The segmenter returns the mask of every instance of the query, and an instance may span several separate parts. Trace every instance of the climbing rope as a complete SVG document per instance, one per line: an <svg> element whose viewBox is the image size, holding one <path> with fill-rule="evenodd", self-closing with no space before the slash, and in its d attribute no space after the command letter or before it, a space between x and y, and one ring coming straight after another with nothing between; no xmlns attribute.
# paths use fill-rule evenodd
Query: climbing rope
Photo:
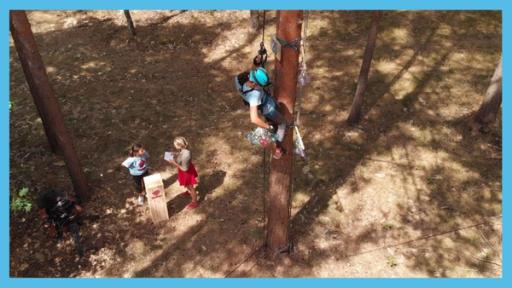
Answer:
<svg viewBox="0 0 512 288"><path fill-rule="evenodd" d="M296 104L296 118L293 124L296 134L296 148L298 149L298 153L302 158L306 159L304 143L303 143L301 135L298 128L300 125L300 117L302 100L304 92L306 86L310 80L309 76L307 73L307 68L306 47L308 24L309 12L305 10L304 15L304 19L302 28L301 55L301 60L299 64L299 68L298 83L300 87L298 92Z"/></svg>
<svg viewBox="0 0 512 288"><path fill-rule="evenodd" d="M263 10L263 18L262 33L262 37L261 44L259 45L263 46L265 33L266 19L266 10Z"/></svg>
<svg viewBox="0 0 512 288"><path fill-rule="evenodd" d="M302 101L303 87L308 84L310 80L307 71L307 66L306 49L307 33L309 13L307 10L305 13L304 20L302 41L301 44L301 60L299 66L300 71L298 77L298 82L301 88L299 90L298 101L297 100L298 105L297 114L295 123L299 126L300 116L300 109Z"/></svg>
<svg viewBox="0 0 512 288"><path fill-rule="evenodd" d="M262 219L264 224L263 227L265 233L267 230L266 206L267 199L266 198L267 193L265 189L268 185L267 176L267 150L265 147L263 150L262 171L263 169L263 183L262 187L263 191L262 196L263 194L263 215Z"/></svg>
<svg viewBox="0 0 512 288"><path fill-rule="evenodd" d="M260 43L260 47L258 51L258 54L254 57L253 62L254 66L259 66L264 68L267 61L267 51L264 44L265 36L266 16L266 10L263 10L263 15L262 34L262 38Z"/></svg>
<svg viewBox="0 0 512 288"><path fill-rule="evenodd" d="M267 231L266 205L266 194L265 187L268 187L267 172L267 150L265 147L263 150L263 159L262 163L263 175L263 187L263 215L262 219L264 224L264 231ZM264 45L265 36L266 16L266 10L263 10L262 36L260 44L260 48L258 52L258 55L254 58L253 62L256 67L257 65L256 60L259 56L260 66L264 68L267 61L267 51Z"/></svg>

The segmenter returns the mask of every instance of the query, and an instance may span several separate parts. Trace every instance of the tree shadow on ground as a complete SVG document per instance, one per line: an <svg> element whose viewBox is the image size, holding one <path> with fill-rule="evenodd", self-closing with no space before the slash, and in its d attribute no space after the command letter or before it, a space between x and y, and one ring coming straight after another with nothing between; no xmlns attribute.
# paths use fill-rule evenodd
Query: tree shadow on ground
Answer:
<svg viewBox="0 0 512 288"><path fill-rule="evenodd" d="M199 201L204 201L207 195L211 194L214 190L222 185L224 181L224 179L226 175L226 171L218 170L217 170L206 176L201 176L200 181L197 187L197 189Z"/></svg>
<svg viewBox="0 0 512 288"><path fill-rule="evenodd" d="M188 23L180 20L168 19L165 26L138 25L138 38L132 39L126 28L109 20L89 18L86 25L36 35L53 84L85 168L97 191L87 208L104 217L84 230L84 242L91 248L84 268L69 265L72 261L32 260L11 240L11 274L18 276L54 276L223 277L262 245L264 237L263 185L259 153L244 140L242 131L249 130L248 116L232 86L232 76L239 72L241 60L250 62L253 42L259 41L254 33L240 40L229 35L240 25L248 25L248 19L234 19L213 11L226 19L223 23L205 24L198 20ZM369 21L369 12L312 12L310 23L324 18L332 29L312 27L308 57L313 81L302 107L303 133L310 162L295 161L293 197L305 197L305 201L293 204L296 210L291 221L291 235L298 249L291 257L291 265L260 260L259 271L242 276L315 276L315 269L333 259L342 263L383 243L396 243L430 233L436 228L450 228L495 215L501 199L500 183L478 190L486 171L493 181L500 178L496 161L490 164L482 157L487 150L478 148L481 143L467 138L464 145L450 139L453 126L442 114L432 116L422 101L441 111L446 102L432 96L448 90L435 90L454 69L452 60L459 51L481 51L493 60L492 50L501 46L495 41L477 41L475 47L469 45L483 26L478 23L498 21L496 13L481 19L470 12L392 12L380 29L385 36L377 43L375 63L396 64L397 68L379 71L371 76L371 94L378 97L368 99L365 118L357 128L342 126L352 98L359 66ZM182 134L190 140L200 175L209 175L199 183L198 191L205 200L197 210L173 214L173 222L155 225L142 220L147 210L128 205L125 185L132 185L128 175L118 168L122 152L133 142L143 142L149 151L164 151L171 139ZM449 166L417 167L415 150L401 158L384 159L401 169L397 186L406 187L406 182L424 177L427 186L415 182L414 189L429 197L412 204L397 206L394 226L365 220L368 203L382 198L363 189L378 177L363 175L356 169L397 147L406 147L413 142L421 148L434 148L443 159L478 174L461 181ZM31 172L26 161L35 161L40 147L46 144L17 59L13 56L11 74L13 110L11 114L11 171L44 183L45 172L34 176L33 171L52 171L66 187L71 187L64 168L53 165L55 157L43 155ZM405 265L423 275L450 275L448 258L486 273L485 269L464 254L458 259L443 257L443 253L455 253L462 250L474 251L479 247L472 235L463 235L456 240L460 247L427 243L425 247L432 255L423 258L421 247L407 251ZM438 137L420 143L407 128L431 129ZM363 198L347 212L345 200L337 197L339 187L348 189L353 197ZM456 203L446 183L453 183L456 190L471 191L462 203ZM456 66L465 74L492 72L492 65L486 68ZM25 239L23 233L13 228L18 220L11 220L11 239ZM461 145L466 152L473 148L479 157L461 157ZM166 169L164 160L151 163L156 170ZM63 257L58 251L47 251L46 258ZM393 34L404 32L410 37L404 42ZM334 225L322 224L328 211ZM17 260L28 262L28 267L18 269ZM456 21L468 21L474 25L460 27ZM447 25L458 31L456 35L445 32ZM438 30L434 30L428 19L436 19ZM420 210L425 219L410 218ZM405 80L412 85L397 88ZM239 45L229 45L231 40L239 40ZM387 53L379 52L379 47L385 47ZM328 244L315 242L319 237ZM488 163L477 170L478 163ZM496 256L491 252L481 258ZM223 46L220 52L212 49ZM442 44L461 42L451 46Z"/></svg>
<svg viewBox="0 0 512 288"><path fill-rule="evenodd" d="M378 141L381 135L389 132L396 124L401 122L405 115L399 112L405 103L412 103L417 100L418 96L437 73L452 51L448 51L422 75L417 82L416 88L404 98L398 101L387 101L374 119L382 119L383 115L394 115L395 117L386 121L374 122L370 122L366 123L368 131L378 130L379 133L368 135L365 145L358 154L359 157L350 159L350 162L346 161L344 166L337 176L336 181L330 183L322 181L319 187L310 198L295 215L292 219L293 234L296 239L300 239L301 236L308 232L310 228L322 212L323 213L328 207L330 201L336 193L336 191L341 183L347 182L347 177L351 176L352 171L359 165L366 155L370 155L374 148L374 144ZM344 254L349 255L355 254L360 250L360 246L366 242L371 242L376 243L380 237L378 237L378 229L373 229L369 228L358 235L351 235L344 238L342 245ZM323 253L315 253L314 258L307 263L314 263L321 260L325 254L330 252ZM342 141L339 145L345 145Z"/></svg>
<svg viewBox="0 0 512 288"><path fill-rule="evenodd" d="M398 126L409 123L424 129L431 129L437 133L445 126L455 129L450 122L442 118L423 113L424 99L432 94L433 87L444 81L443 75L451 75L453 64L452 59L471 37L477 37L472 29L454 29L457 33L447 34L447 26L456 27L455 22L470 15L447 12L433 17L436 21L434 28L430 25L425 29L423 20L432 18L429 11L406 15L397 13L390 16L398 23L402 22L399 17L411 17L413 24L410 28L416 40L409 46L418 47L409 59L396 74L377 72L377 79L392 79L388 84L378 85L378 81L372 82L375 86L368 91L382 91L377 98L370 98L371 107L367 107L367 117L358 127L349 129L341 125L343 118L338 116L336 122L342 128L334 130L321 125L333 117L324 112L327 104L334 99L320 96L314 99L317 104L308 106L309 113L303 113L304 127L311 128L303 134L309 135L308 151L315 159L316 165L311 163L300 165L313 170L310 177L299 167L295 169L295 190L308 194L309 199L301 205L292 220L292 235L297 239L310 239L311 230L323 229L314 226L323 214L334 205L342 212L341 216L356 220L360 217L355 208L355 214L346 215L340 199L333 199L339 186L358 184L350 190L357 192L373 179L351 180L357 178L354 173L355 167L365 164L369 155L386 152L393 147L414 142L424 147L455 155L449 160L461 164L464 168L472 169L484 160L487 164L480 167L494 175L491 179L500 178L499 166L496 161L488 161L475 157L462 157L456 150L465 147L459 153L466 153L472 149L458 142L449 141L450 135L435 137L438 143L428 142L424 145L405 131L400 132ZM367 243L377 244L382 242L414 237L408 229L391 229L387 226L369 225L368 230L360 229L343 236L342 227L333 229L340 235L342 240L334 241L336 245L323 249L311 244L303 244L305 250L314 251L310 255L301 250L293 263L309 263L299 272L291 270L277 275L291 275L296 276L322 263L328 258L358 255L364 251ZM500 215L501 197L491 196L483 202L491 206L484 210L478 205L469 205L463 208L468 214L454 220L459 226L469 220L473 220ZM450 215L444 215L442 206L423 203L425 210L441 211L439 215L430 215L420 223L402 222L400 226L413 227L421 236L432 232L431 228L443 229L448 227L441 225ZM415 164L415 155L411 154L406 159L406 164L397 163L402 167L402 181L415 181L417 173L429 173ZM404 74L413 79L414 85L411 92L395 95L390 88L400 80ZM307 66L313 67L318 63L317 59L323 59L319 66L324 63L339 64L344 62L334 61L335 57L319 48L317 53L310 57L314 63ZM430 263L410 261L410 267L414 270L424 272L432 276ZM363 141L354 143L341 136L348 133L363 135ZM474 183L480 185L488 179L483 173L475 182L463 182L462 189L467 189ZM485 46L483 52L493 55L499 54L499 45L495 44ZM429 248L435 253L429 257L436 257L443 254L443 246L434 244ZM333 82L339 86L327 89L344 93L347 86L343 81ZM400 51L395 43L378 43L376 50L383 46L387 46L396 51ZM471 245L457 238L461 246L474 250L481 242ZM437 262L440 271L454 269L449 264ZM328 162L334 159L343 159L343 165L335 167ZM337 99L337 103L342 107L348 107L349 100ZM458 262L469 266L471 262L467 256ZM399 215L408 215L412 211L405 211L398 207ZM422 179L413 186L418 190L422 190ZM280 264L264 263L271 267L287 266L281 262ZM449 194L451 190L443 189L435 193ZM496 191L491 195L501 195L500 185ZM322 131L322 136L316 138L315 131ZM473 26L479 26L478 21L473 17ZM473 141L475 147L481 145L481 141ZM363 241L356 235L370 235L373 237L362 237ZM422 252L414 249L409 256ZM315 44L310 44L310 52L315 50ZM342 17L337 18L333 20L343 22ZM462 38L467 40L463 43L457 42ZM487 73L493 73L491 66ZM345 51L350 51L350 47L345 47ZM446 272L434 275L447 275ZM444 42L453 43L446 46ZM382 140L384 134L388 139ZM338 151L330 153L329 149ZM475 217L465 218L471 214ZM429 187L428 191L437 187ZM385 32L389 27L383 27ZM445 143L439 147L439 142ZM342 78L347 79L343 73Z"/></svg>
<svg viewBox="0 0 512 288"><path fill-rule="evenodd" d="M250 193L261 190L262 186L251 184L257 174L251 170L251 152L238 153L239 148L249 151L248 143L239 144L238 130L223 128L234 123L246 123L239 114L225 114L238 106L229 103L231 99L239 101L232 86L232 75L236 72L223 68L225 55L209 63L203 49L212 49L212 44L222 40L222 33L238 26L243 19L235 19L211 25L175 22L167 26L137 25L137 37L133 40L124 27L118 26L109 19L97 19L92 17L81 20L88 24L51 32L36 34L37 40L63 111L67 126L74 138L77 150L82 159L83 164L96 190L86 208L103 216L94 227L84 227L84 243L91 248L82 268L66 265L71 259L64 260L61 265L46 265L35 260L15 275L32 276L54 276L95 275L99 274L120 276L127 272L129 264L119 270L119 263L136 263L144 254L166 249L165 235L180 229L171 223L154 225L147 221L138 222L147 213L146 208L137 207L127 201L124 186L131 185L131 180L118 166L123 157L118 155L134 142L142 142L148 151L164 151L170 139L181 134L187 137L197 151L195 161L205 164L199 172L204 177L198 187L201 199L212 197L193 212L196 219L218 219L241 232L234 237L222 232L226 227L208 225L208 235L196 235L200 231L192 227L186 230L181 238L172 240L170 247L193 251L201 251L199 243L212 251L224 251L218 261L235 262L251 248L256 238L247 236L249 231L261 231L261 219L254 217L261 208L249 204ZM242 186L254 187L249 191L224 194L211 193L220 187L221 191L236 190L238 186L225 190L222 186L227 173L221 161L203 162L210 158L209 149L203 154L199 149L210 146L206 142L215 140L227 147L215 157L226 157L227 152L246 158L246 167L232 172ZM251 61L245 50L257 36L252 34L234 48L223 52L233 58L246 58L248 67ZM17 109L22 109L22 103L26 103L31 116L35 114L29 93L15 100ZM17 60L13 58L13 74L21 86L25 85ZM229 91L227 101L211 101L210 93L222 93ZM196 257L208 257L202 251L201 255L185 255L178 262L185 266ZM13 145L22 150L31 148L18 142L28 140L12 136ZM167 168L165 162L151 159L155 172ZM191 234L199 238L193 249L189 249ZM246 237L245 242L226 247L228 243L240 241L240 237ZM238 213L238 217L225 217L226 211ZM44 252L51 258L56 255L49 247ZM193 273L189 268L184 268L181 277ZM224 115L224 121L212 121L216 115ZM51 168L52 155L43 159ZM70 44L54 47L59 40ZM221 242L213 242L208 238L214 235ZM12 158L12 165L19 168L19 163ZM13 230L13 238L23 237ZM66 175L64 168L55 173ZM166 263L155 262L154 268ZM16 114L13 121L23 118ZM236 143L233 153L230 143ZM180 214L181 220L188 217ZM200 132L192 132L190 127ZM33 135L33 139L43 135ZM248 123L240 128L249 127ZM101 162L103 167L96 166Z"/></svg>

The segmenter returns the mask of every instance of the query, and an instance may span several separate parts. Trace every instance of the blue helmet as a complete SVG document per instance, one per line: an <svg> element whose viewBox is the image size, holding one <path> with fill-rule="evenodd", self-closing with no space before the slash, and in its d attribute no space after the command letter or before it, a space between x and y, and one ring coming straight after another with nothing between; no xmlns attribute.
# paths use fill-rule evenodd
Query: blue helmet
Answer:
<svg viewBox="0 0 512 288"><path fill-rule="evenodd" d="M249 76L249 80L256 83L260 86L264 87L270 84L269 77L267 71L263 68L260 67L250 71Z"/></svg>

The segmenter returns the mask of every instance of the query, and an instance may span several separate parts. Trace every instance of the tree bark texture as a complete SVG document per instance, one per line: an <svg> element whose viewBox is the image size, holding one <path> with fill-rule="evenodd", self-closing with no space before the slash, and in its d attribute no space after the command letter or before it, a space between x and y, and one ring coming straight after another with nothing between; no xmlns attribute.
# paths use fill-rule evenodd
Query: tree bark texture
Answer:
<svg viewBox="0 0 512 288"><path fill-rule="evenodd" d="M348 124L352 125L358 123L361 117L362 109L363 102L368 80L368 77L370 69L376 43L378 28L378 24L383 13L379 11L375 11L372 15L371 27L368 35L367 42L365 49L362 63L358 79L357 87L353 101L349 115L347 119Z"/></svg>
<svg viewBox="0 0 512 288"><path fill-rule="evenodd" d="M282 143L287 152L278 160L273 159L271 163L271 170L269 180L269 188L267 200L267 228L266 243L269 254L274 256L282 252L287 252L289 248L290 191L292 178L293 136L293 130L287 129L285 136ZM296 49L282 46L282 55L280 63L276 63L277 74L277 89L273 90L279 105L280 111L289 123L293 121L294 107L297 88L297 83L299 52L299 47ZM302 15L302 11L292 11L288 10L279 12L277 36L287 42L291 42L301 37Z"/></svg>
<svg viewBox="0 0 512 288"><path fill-rule="evenodd" d="M68 134L64 125L64 120L57 99L49 81L44 64L40 55L27 17L24 11L10 11L10 31L28 84L33 98L39 112L49 139L50 143L54 142L58 150L62 152L66 165L68 171L70 175L76 195L82 200L86 199L89 192L89 188L81 167L80 162L73 146L71 138Z"/></svg>
<svg viewBox="0 0 512 288"><path fill-rule="evenodd" d="M500 59L492 77L491 82L488 88L484 99L479 109L476 113L474 118L477 123L481 125L486 126L495 121L496 117L501 105L502 97L502 59Z"/></svg>
<svg viewBox="0 0 512 288"><path fill-rule="evenodd" d="M15 33L14 31L12 15L17 15L20 11L12 11L10 19L10 30L23 69L29 89L32 95L39 93L40 91L44 93L52 87L46 87L45 83L49 83L47 77L46 70L42 62L43 61L37 62L42 66L30 66L28 62L28 57L20 57L24 52L33 56L30 58L35 58L42 59L37 49L37 47L31 31L29 25L23 21L21 22L22 27L18 27L19 32ZM33 97L39 116L42 121L44 130L49 144L50 150L54 153L60 152L56 139L55 133L52 129L53 127L49 126L48 115L45 114L46 111L41 110L42 105L40 102L42 97ZM27 38L25 41L27 45L24 46L21 37ZM21 50L23 46L26 51ZM48 93L54 93L52 91Z"/></svg>

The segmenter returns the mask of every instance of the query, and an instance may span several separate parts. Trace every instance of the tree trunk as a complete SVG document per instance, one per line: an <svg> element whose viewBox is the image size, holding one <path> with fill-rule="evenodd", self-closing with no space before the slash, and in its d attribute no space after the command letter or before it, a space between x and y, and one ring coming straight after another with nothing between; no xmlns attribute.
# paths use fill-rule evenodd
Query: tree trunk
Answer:
<svg viewBox="0 0 512 288"><path fill-rule="evenodd" d="M37 50L36 44L29 26L19 30L16 34L15 34L11 15L10 28L11 34L20 60L23 71L24 72L29 89L32 95L39 93L39 88L43 93L52 88L44 86L40 88L37 86L41 86L40 82L48 83L45 66L41 62L41 66L35 67L31 67L27 57L22 57L23 53L27 53L34 54L33 58L41 58ZM55 131L53 129L49 124L48 120L49 116L45 114L46 111L41 110L42 105L40 102L42 98L40 97L33 97L40 118L41 118L43 126L49 145L51 152L54 153L61 152L57 143ZM38 72L31 73L30 69ZM22 23L22 25L28 25L30 24ZM12 14L20 12L13 12ZM24 48L26 52L22 51Z"/></svg>
<svg viewBox="0 0 512 288"><path fill-rule="evenodd" d="M293 130L288 129L282 143L287 152L281 159L272 161L269 182L269 188L267 200L267 233L266 237L267 251L270 255L275 256L282 252L289 252L289 246L290 191L292 178L293 136ZM276 64L276 69L279 69L276 81L278 88L273 91L279 104L280 111L289 123L293 121L293 117L297 83L299 51L289 47L282 47L282 53L281 62ZM301 37L301 25L302 11L280 11L278 21L277 36L285 41L290 42Z"/></svg>
<svg viewBox="0 0 512 288"><path fill-rule="evenodd" d="M259 15L259 10L250 10L250 22L251 28L255 31L256 31L260 28Z"/></svg>
<svg viewBox="0 0 512 288"><path fill-rule="evenodd" d="M43 124L47 129L50 142L55 142L59 151L62 151L63 156L74 187L75 192L78 197L83 200L87 198L89 189L77 155L74 149L72 141L67 132L64 125L64 120L57 99L49 82L47 74L31 30L30 24L24 11L10 11L10 30L28 84L33 98L41 117Z"/></svg>
<svg viewBox="0 0 512 288"><path fill-rule="evenodd" d="M130 14L129 10L123 10L126 20L127 20L128 28L131 34L134 36L136 35L136 31Z"/></svg>
<svg viewBox="0 0 512 288"><path fill-rule="evenodd" d="M356 91L349 115L347 119L348 124L352 125L358 123L361 117L362 106L364 98L364 94L366 90L371 63L375 47L378 29L378 24L383 13L379 11L375 11L372 15L372 20L370 29L367 40L360 72L359 74L358 83Z"/></svg>
<svg viewBox="0 0 512 288"><path fill-rule="evenodd" d="M500 59L492 77L491 82L488 88L484 99L479 109L476 113L474 117L474 121L480 126L487 126L491 123L495 121L496 117L501 105L502 97L502 59Z"/></svg>

